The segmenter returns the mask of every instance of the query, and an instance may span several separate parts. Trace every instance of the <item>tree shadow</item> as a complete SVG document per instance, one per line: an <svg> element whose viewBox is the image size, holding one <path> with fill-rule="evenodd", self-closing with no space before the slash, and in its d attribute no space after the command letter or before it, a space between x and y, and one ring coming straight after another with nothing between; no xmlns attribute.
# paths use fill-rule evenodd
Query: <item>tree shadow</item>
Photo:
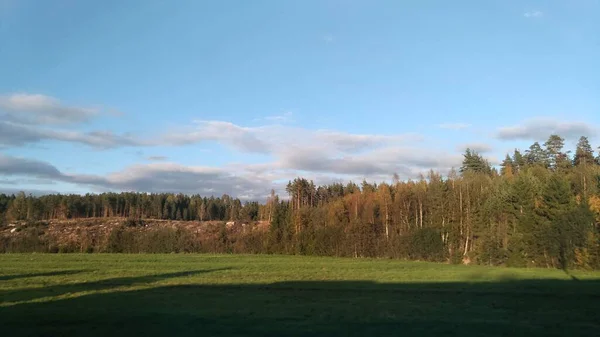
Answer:
<svg viewBox="0 0 600 337"><path fill-rule="evenodd" d="M130 277L113 278L90 282L85 282L70 284L65 284L39 288L17 289L0 292L0 303L27 301L45 297L53 297L71 293L106 290L108 289L126 286L132 286L136 284L150 284L167 279L179 277L190 276L206 273L227 270L232 268L216 268L214 269L198 270L159 274Z"/></svg>
<svg viewBox="0 0 600 337"><path fill-rule="evenodd" d="M86 272L90 272L94 270L62 270L60 271L43 272L37 273L20 274L8 275L0 275L0 281L5 281L24 278L36 277L40 277L71 275Z"/></svg>
<svg viewBox="0 0 600 337"><path fill-rule="evenodd" d="M3 323L3 333L12 336L43 336L50 335L73 336L129 336L134 335L155 336L409 336L595 336L600 330L600 315L597 304L600 297L600 281L527 280L521 281L386 284L364 281L298 281L267 284L195 285L161 286L141 290L95 294L42 303L29 303L0 308L0 319Z"/></svg>

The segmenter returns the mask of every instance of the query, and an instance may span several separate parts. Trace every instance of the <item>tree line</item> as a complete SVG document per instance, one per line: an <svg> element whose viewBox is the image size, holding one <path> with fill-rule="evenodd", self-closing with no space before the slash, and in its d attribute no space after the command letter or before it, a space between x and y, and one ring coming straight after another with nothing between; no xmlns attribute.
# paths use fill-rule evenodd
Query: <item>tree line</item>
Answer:
<svg viewBox="0 0 600 337"><path fill-rule="evenodd" d="M258 202L249 202L243 205L240 200L226 195L219 197L203 197L196 195L171 194L167 193L155 194L129 192L76 195L46 195L37 197L20 192L16 195L10 195L0 194L0 213L6 221L70 219L97 217L101 218L112 217L123 217L137 219L149 218L153 219L215 221L228 220L245 220L249 221L257 219L260 206Z"/></svg>
<svg viewBox="0 0 600 337"><path fill-rule="evenodd" d="M219 198L170 194L112 193L93 195L0 196L0 211L6 221L15 220L91 217L123 217L185 220L252 221L257 220L270 221L269 231L263 233L239 234L220 233L212 251L398 258L498 265L561 268L600 268L600 155L596 157L587 137L581 137L574 152L564 150L564 138L552 134L544 144L536 142L523 152L516 149L505 158L498 169L494 167L476 151L466 149L460 169L452 171L445 177L434 171L413 180L401 181L396 175L391 183L339 183L317 186L311 181L300 177L289 182L286 188L288 198L283 200L273 192L265 203L249 202L243 204L238 200L225 195Z"/></svg>

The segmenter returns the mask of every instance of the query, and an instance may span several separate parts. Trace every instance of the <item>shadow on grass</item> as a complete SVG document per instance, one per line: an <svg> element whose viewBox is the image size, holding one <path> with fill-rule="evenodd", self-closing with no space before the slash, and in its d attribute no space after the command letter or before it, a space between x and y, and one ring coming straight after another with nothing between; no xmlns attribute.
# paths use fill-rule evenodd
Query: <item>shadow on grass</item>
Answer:
<svg viewBox="0 0 600 337"><path fill-rule="evenodd" d="M0 275L0 281L5 281L24 278L37 277L61 276L68 275L78 274L79 273L93 271L91 270L63 270L59 271L56 271L36 273L21 274L9 275Z"/></svg>
<svg viewBox="0 0 600 337"><path fill-rule="evenodd" d="M150 275L146 275L134 277L126 277L106 279L97 281L57 285L48 287L27 289L19 289L0 292L0 303L27 301L45 297L53 297L71 293L75 293L87 291L97 291L126 286L132 286L138 284L149 284L172 278L189 276L218 271L229 270L232 268L220 268L214 269L187 271Z"/></svg>
<svg viewBox="0 0 600 337"><path fill-rule="evenodd" d="M154 288L133 291L96 294L42 303L29 303L0 308L0 319L3 323L3 332L8 336L171 336L459 336L596 336L600 330L600 312L597 304L600 299L600 281L531 280L472 283L416 283L384 284L369 282L350 282L304 281L263 284L158 286Z"/></svg>

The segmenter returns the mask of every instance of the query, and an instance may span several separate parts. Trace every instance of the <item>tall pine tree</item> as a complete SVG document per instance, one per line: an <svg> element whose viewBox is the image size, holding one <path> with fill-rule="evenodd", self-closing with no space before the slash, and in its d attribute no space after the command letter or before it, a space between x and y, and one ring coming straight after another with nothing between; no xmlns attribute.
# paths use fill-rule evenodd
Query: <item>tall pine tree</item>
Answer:
<svg viewBox="0 0 600 337"><path fill-rule="evenodd" d="M595 159L593 151L591 146L587 137L583 136L578 141L574 158L574 165L577 166L581 165L585 166L593 164Z"/></svg>
<svg viewBox="0 0 600 337"><path fill-rule="evenodd" d="M468 173L466 172L478 173L491 174L492 171L489 162L485 159L477 152L469 148L468 147L463 155L463 160L462 165L460 168L460 173Z"/></svg>
<svg viewBox="0 0 600 337"><path fill-rule="evenodd" d="M526 152L526 159L528 164L533 165L540 165L546 167L548 166L547 156L546 151L542 148L538 142L533 143Z"/></svg>
<svg viewBox="0 0 600 337"><path fill-rule="evenodd" d="M501 175L508 178L512 178L514 174L514 166L515 166L512 158L507 154L505 159L504 160L501 165Z"/></svg>

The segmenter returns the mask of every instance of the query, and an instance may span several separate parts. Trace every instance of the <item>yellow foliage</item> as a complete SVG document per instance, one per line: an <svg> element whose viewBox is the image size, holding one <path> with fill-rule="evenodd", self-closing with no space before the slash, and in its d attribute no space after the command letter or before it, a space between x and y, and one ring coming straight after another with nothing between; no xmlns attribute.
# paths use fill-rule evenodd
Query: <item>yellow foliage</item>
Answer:
<svg viewBox="0 0 600 337"><path fill-rule="evenodd" d="M512 166L508 165L502 169L502 172L501 172L504 177L510 180L511 179L512 179L514 175L513 171Z"/></svg>
<svg viewBox="0 0 600 337"><path fill-rule="evenodd" d="M536 209L540 209L538 208L542 207L542 201L540 197L536 197L534 201L534 208Z"/></svg>
<svg viewBox="0 0 600 337"><path fill-rule="evenodd" d="M590 231L586 234L585 247L583 248L575 248L574 252L575 254L575 259L577 267L585 269L593 269L593 267L596 263L598 256L597 257L598 237L594 232Z"/></svg>
<svg viewBox="0 0 600 337"><path fill-rule="evenodd" d="M591 269L589 264L590 260L590 254L588 249L586 248L575 248L574 252L575 254L575 258L577 267L585 269Z"/></svg>
<svg viewBox="0 0 600 337"><path fill-rule="evenodd" d="M598 222L600 222L600 196L594 195L593 195L589 197L588 201L590 209L595 214L597 223Z"/></svg>

